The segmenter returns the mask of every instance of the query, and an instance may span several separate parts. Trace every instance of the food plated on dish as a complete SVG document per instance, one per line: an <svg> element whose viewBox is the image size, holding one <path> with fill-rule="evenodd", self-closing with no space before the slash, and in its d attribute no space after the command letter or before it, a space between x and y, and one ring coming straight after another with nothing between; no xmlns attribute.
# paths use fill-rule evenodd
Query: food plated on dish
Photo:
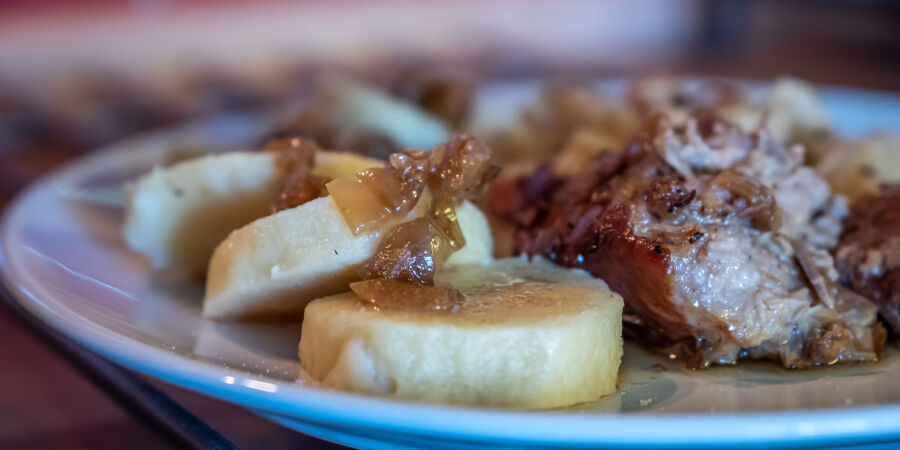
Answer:
<svg viewBox="0 0 900 450"><path fill-rule="evenodd" d="M311 379L327 387L428 402L531 408L559 407L591 401L614 392L624 335L694 368L736 363L743 358L771 359L791 368L879 361L887 334L878 314L890 325L898 307L891 222L868 205L891 211L892 191L877 184L895 180L897 171L884 164L898 151L889 137L850 142L832 135L814 92L795 81L777 82L769 100L752 100L739 88L727 83L691 83L656 78L632 84L624 97L610 100L580 86L551 89L516 122L495 133L479 135L476 124L443 116L353 82L326 85L308 110L278 129L264 151L210 156L157 169L132 184L126 226L129 245L160 267L207 275L203 312L210 320L303 319L298 356ZM834 169L837 151L850 158ZM848 206L847 197L865 199Z"/></svg>

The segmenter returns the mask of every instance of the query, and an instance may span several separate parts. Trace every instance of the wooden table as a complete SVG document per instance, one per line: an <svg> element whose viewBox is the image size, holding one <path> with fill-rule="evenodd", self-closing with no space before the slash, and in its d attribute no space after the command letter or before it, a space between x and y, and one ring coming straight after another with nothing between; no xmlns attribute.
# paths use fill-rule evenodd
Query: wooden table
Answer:
<svg viewBox="0 0 900 450"><path fill-rule="evenodd" d="M179 388L126 370L97 356L38 324L7 302L9 296L4 292L4 299L0 301L0 383L0 449L91 449L228 448L228 444L247 449L338 448L342 447L286 429L237 406ZM188 430L189 436L174 434L167 422L183 423L192 417L212 428L212 439L201 430ZM148 411L135 407L135 401L145 407L150 403L157 407L160 400L164 403L171 400L185 412L159 409ZM115 392L116 385L124 386L128 393ZM134 389L134 384L145 385L149 390Z"/></svg>

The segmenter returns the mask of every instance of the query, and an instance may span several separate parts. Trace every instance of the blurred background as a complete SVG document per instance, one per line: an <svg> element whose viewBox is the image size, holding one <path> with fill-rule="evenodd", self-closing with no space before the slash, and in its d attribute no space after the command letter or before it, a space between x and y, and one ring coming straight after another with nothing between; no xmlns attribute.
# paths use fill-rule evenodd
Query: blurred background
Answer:
<svg viewBox="0 0 900 450"><path fill-rule="evenodd" d="M621 76L637 76L657 73L734 76L765 79L785 74L820 82L900 91L900 2L881 0L706 1L702 0L526 1L405 1L371 2L355 0L246 2L198 0L67 1L51 0L6 0L0 10L0 206L33 177L78 154L127 135L223 111L269 107L301 97L312 74L339 67L383 82L416 70L463 72L475 78Z"/></svg>
<svg viewBox="0 0 900 450"><path fill-rule="evenodd" d="M385 85L420 71L464 73L469 79L632 77L659 74L722 76L767 79L786 74L821 83L900 92L900 2L887 0L742 0L474 1L269 0L253 2L198 0L7 0L0 3L0 211L28 182L77 156L126 136L229 111L259 110L293 102L307 93L312 76L332 70L349 71ZM132 448L155 448L162 444L8 319L0 313L0 360L20 362L0 370L0 384L11 387L0 394L0 447L119 448L124 441ZM231 406L165 386L161 387L242 447L281 448L312 443Z"/></svg>

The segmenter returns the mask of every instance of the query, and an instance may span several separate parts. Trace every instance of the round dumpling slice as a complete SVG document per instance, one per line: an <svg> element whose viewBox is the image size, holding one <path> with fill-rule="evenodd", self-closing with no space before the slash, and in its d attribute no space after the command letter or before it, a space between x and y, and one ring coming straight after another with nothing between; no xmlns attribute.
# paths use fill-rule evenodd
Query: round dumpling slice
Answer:
<svg viewBox="0 0 900 450"><path fill-rule="evenodd" d="M457 266L440 271L436 284L457 287L466 299L456 308L438 311L410 307L404 302L393 308L389 299L375 307L365 304L352 292L319 299L309 304L305 311L299 347L300 360L310 376L326 387L375 395L387 395L409 400L437 403L525 408L551 408L592 401L615 392L622 351L622 297L608 289L605 283L580 270L560 268L540 259L507 258L487 265Z"/></svg>

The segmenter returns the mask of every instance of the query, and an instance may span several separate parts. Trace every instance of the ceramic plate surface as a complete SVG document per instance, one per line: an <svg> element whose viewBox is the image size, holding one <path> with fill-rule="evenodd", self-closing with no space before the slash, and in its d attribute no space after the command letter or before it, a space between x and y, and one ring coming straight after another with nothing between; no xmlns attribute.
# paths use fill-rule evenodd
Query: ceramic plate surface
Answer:
<svg viewBox="0 0 900 450"><path fill-rule="evenodd" d="M319 389L303 381L296 353L300 323L277 325L210 322L200 317L201 284L153 274L142 258L126 249L121 234L120 185L165 159L167 152L177 147L204 145L223 149L255 146L266 131L267 118L256 116L229 116L180 129L138 138L86 157L34 185L10 207L3 222L0 261L5 284L24 307L57 330L118 363L180 386L242 405L280 423L315 436L353 446L440 447L503 445L522 447L673 446L786 446L900 443L900 353L892 348L883 362L872 365L790 372L770 363L746 363L736 367L692 373L667 360L627 346L618 394L590 404L560 410L533 412L452 407L401 402ZM854 136L875 128L900 131L900 96L823 87L822 95L841 134ZM536 97L536 83L519 83L485 87L475 111L487 123L512 116L510 111Z"/></svg>

